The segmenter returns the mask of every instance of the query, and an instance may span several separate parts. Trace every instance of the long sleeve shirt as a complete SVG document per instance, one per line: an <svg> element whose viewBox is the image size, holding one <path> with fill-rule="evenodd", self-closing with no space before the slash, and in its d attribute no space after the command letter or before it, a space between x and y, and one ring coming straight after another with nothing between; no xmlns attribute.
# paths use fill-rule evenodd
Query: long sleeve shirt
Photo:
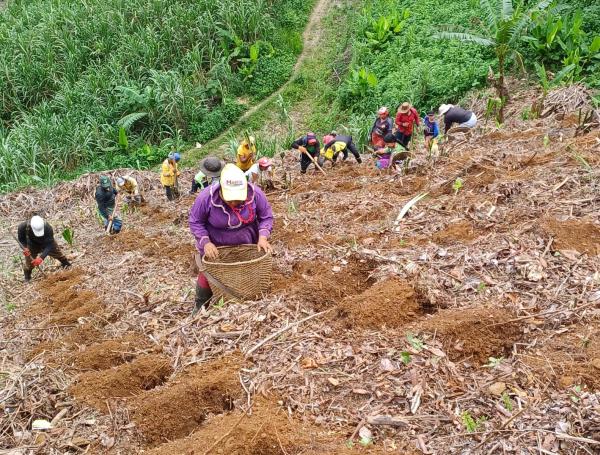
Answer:
<svg viewBox="0 0 600 455"><path fill-rule="evenodd" d="M106 219L114 212L115 204L115 197L117 192L114 188L106 189L100 186L98 186L95 193L95 197L100 215Z"/></svg>
<svg viewBox="0 0 600 455"><path fill-rule="evenodd" d="M196 240L196 246L201 255L203 255L206 244L210 242L217 246L249 244L257 244L259 236L269 237L273 227L273 216L271 207L264 193L257 187L249 182L247 200L234 211L220 196L220 184L213 184L198 195L190 211L189 222L190 229Z"/></svg>
<svg viewBox="0 0 600 455"><path fill-rule="evenodd" d="M308 145L308 136L302 136L294 141L291 145L291 148L297 150L301 147L305 147L310 154L314 156L320 152L320 144L317 138L316 144Z"/></svg>
<svg viewBox="0 0 600 455"><path fill-rule="evenodd" d="M431 136L434 138L438 137L439 133L439 126L437 122L436 121L430 122L428 117L426 116L423 118L424 132L426 136Z"/></svg>
<svg viewBox="0 0 600 455"><path fill-rule="evenodd" d="M135 195L139 195L139 190L137 181L132 177L128 176L123 176L124 182L123 186L118 186L118 189L121 190L125 191L127 193Z"/></svg>
<svg viewBox="0 0 600 455"><path fill-rule="evenodd" d="M420 121L420 118L417 111L412 106L407 113L398 112L395 119L395 124L398 130L403 134L408 135L412 135L414 123L415 124L419 125Z"/></svg>
<svg viewBox="0 0 600 455"><path fill-rule="evenodd" d="M161 171L161 185L169 187L175 186L177 178L180 174L177 163L174 161L167 159L165 159L162 164Z"/></svg>
<svg viewBox="0 0 600 455"><path fill-rule="evenodd" d="M353 141L352 136L342 135L336 135L329 143L325 144L324 151L326 151L337 143L342 143L346 146L344 147L335 147L339 149L340 150L336 150L337 153L347 147Z"/></svg>
<svg viewBox="0 0 600 455"><path fill-rule="evenodd" d="M388 116L384 119L376 118L376 119L371 129L369 136L376 134L382 137L389 133L392 133L393 127L393 123L392 118Z"/></svg>
<svg viewBox="0 0 600 455"><path fill-rule="evenodd" d="M444 120L445 128L444 132L447 133L454 123L461 124L469 121L473 113L472 111L469 111L457 106L454 106L447 111L444 116Z"/></svg>
<svg viewBox="0 0 600 455"><path fill-rule="evenodd" d="M23 222L18 227L18 240L23 248L28 248L34 255L39 253L39 257L43 259L48 255L53 248L55 244L53 229L48 223L44 223L44 235L40 237L35 236L28 222Z"/></svg>

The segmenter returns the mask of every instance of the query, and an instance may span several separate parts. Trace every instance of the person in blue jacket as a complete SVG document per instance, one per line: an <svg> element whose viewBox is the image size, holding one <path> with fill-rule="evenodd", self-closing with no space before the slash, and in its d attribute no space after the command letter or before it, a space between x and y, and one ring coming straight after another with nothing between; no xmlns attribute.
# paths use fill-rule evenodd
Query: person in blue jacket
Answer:
<svg viewBox="0 0 600 455"><path fill-rule="evenodd" d="M431 110L423 119L423 127L425 143L426 150L430 150L432 145L434 141L439 135L439 125L435 118L435 113Z"/></svg>

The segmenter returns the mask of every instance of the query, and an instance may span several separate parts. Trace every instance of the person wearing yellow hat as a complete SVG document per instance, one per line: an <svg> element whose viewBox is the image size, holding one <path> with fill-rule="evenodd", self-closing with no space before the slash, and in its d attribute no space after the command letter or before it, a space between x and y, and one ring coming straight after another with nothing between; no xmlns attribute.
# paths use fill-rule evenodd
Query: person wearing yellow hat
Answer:
<svg viewBox="0 0 600 455"><path fill-rule="evenodd" d="M249 136L242 141L238 147L236 157L236 166L240 168L244 172L248 171L254 163L255 158L257 149L256 148L256 141L254 136Z"/></svg>
<svg viewBox="0 0 600 455"><path fill-rule="evenodd" d="M196 240L196 246L200 256L205 256L209 259L219 258L219 251L217 247L228 245L257 244L257 249L270 253L274 250L268 241L273 227L273 216L271 207L265 195L259 187L248 182L243 171L233 164L226 164L221 173L219 183L212 184L199 194L191 209L189 217L189 227ZM213 294L205 274L200 273L197 278L195 306L195 312L208 303Z"/></svg>
<svg viewBox="0 0 600 455"><path fill-rule="evenodd" d="M33 216L28 222L24 222L19 225L17 229L17 233L18 241L25 259L25 263L23 267L25 281L30 281L33 269L40 266L46 257L49 256L61 262L61 267L69 267L71 264L60 249L55 239L52 227L41 216Z"/></svg>

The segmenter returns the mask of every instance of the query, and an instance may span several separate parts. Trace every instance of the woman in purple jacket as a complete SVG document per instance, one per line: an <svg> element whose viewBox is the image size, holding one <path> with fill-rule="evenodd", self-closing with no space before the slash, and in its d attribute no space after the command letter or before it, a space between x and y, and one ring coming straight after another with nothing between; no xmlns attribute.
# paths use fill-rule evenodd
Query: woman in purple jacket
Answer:
<svg viewBox="0 0 600 455"><path fill-rule="evenodd" d="M256 244L258 249L270 253L274 250L268 241L273 225L273 217L270 205L263 192L256 186L248 183L243 171L233 164L227 164L222 171L219 184L213 184L203 190L196 199L190 213L189 220L190 229L196 240L196 246L201 256L205 255L209 259L217 259L219 254L217 247L228 245ZM204 273L199 273L197 281L194 313L207 304L213 294Z"/></svg>

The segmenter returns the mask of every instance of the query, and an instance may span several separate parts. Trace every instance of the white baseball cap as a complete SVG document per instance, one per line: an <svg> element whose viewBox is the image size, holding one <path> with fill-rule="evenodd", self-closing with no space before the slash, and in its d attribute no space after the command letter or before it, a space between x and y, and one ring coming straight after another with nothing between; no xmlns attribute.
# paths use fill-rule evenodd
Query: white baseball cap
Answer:
<svg viewBox="0 0 600 455"><path fill-rule="evenodd" d="M42 217L38 216L33 216L30 221L30 225L33 232L36 237L42 237L44 234L44 220Z"/></svg>
<svg viewBox="0 0 600 455"><path fill-rule="evenodd" d="M234 164L229 163L225 165L221 173L220 180L221 191L223 200L227 202L232 201L245 201L247 197L247 189L248 185L246 177L243 171Z"/></svg>

